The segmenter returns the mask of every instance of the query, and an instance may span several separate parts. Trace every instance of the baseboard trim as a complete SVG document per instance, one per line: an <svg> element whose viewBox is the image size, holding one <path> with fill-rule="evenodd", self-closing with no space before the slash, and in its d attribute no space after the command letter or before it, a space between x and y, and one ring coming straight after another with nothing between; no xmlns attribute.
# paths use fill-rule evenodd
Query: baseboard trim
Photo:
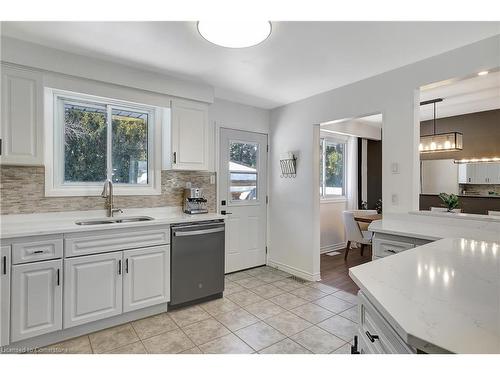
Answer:
<svg viewBox="0 0 500 375"><path fill-rule="evenodd" d="M77 337L85 334L89 334L97 331L158 314L167 311L167 304L165 303L126 313L112 317L81 325L38 336L13 343L0 348L0 354L13 354L33 351L38 348Z"/></svg>
<svg viewBox="0 0 500 375"><path fill-rule="evenodd" d="M320 273L313 274L285 264L275 261L271 260L273 259L268 259L268 266L287 272L293 275L306 280L311 281L319 281L321 278Z"/></svg>
<svg viewBox="0 0 500 375"><path fill-rule="evenodd" d="M328 252L341 250L345 249L346 245L345 241L341 243L335 244L325 246L320 248L320 254L326 253Z"/></svg>

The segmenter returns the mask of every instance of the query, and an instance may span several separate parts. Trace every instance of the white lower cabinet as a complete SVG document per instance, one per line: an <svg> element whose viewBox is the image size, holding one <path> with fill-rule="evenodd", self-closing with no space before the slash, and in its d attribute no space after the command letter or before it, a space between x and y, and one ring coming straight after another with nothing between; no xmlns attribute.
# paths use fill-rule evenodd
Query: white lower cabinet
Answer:
<svg viewBox="0 0 500 375"><path fill-rule="evenodd" d="M124 264L123 295L123 311L127 312L159 304L168 302L170 289L169 284L170 256L169 245L147 248L123 251Z"/></svg>
<svg viewBox="0 0 500 375"><path fill-rule="evenodd" d="M65 259L64 263L65 275L64 310L64 328L68 328L82 324L117 315L122 313L122 252L116 252Z"/></svg>
<svg viewBox="0 0 500 375"><path fill-rule="evenodd" d="M384 318L368 300L362 292L358 292L359 307L358 340L359 349L360 354L408 354L415 353L414 349L406 344Z"/></svg>
<svg viewBox="0 0 500 375"><path fill-rule="evenodd" d="M10 330L10 294L11 264L11 259L10 246L2 246L0 249L0 347L9 344Z"/></svg>
<svg viewBox="0 0 500 375"><path fill-rule="evenodd" d="M55 260L17 265L12 266L11 314L11 342L14 342L55 331L62 329L62 260Z"/></svg>

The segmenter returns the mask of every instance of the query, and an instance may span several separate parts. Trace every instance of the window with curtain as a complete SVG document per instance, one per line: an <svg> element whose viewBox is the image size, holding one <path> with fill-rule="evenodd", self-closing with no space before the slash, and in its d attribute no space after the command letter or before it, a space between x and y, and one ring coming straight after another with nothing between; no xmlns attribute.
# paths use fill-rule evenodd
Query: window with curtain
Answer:
<svg viewBox="0 0 500 375"><path fill-rule="evenodd" d="M321 138L320 151L320 197L326 199L336 197L346 197L346 169L347 147L347 142L328 138Z"/></svg>

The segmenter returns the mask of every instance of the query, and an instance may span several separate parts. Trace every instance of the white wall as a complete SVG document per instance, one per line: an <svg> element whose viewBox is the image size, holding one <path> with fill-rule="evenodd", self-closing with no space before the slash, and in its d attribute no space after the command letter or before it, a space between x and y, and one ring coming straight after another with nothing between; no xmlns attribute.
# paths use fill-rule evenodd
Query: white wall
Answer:
<svg viewBox="0 0 500 375"><path fill-rule="evenodd" d="M345 199L340 201L320 201L320 253L341 249L345 247L345 234L342 213L347 208Z"/></svg>
<svg viewBox="0 0 500 375"><path fill-rule="evenodd" d="M284 267L300 276L319 280L319 250L320 246L318 184L313 183L319 177L318 152L319 127L314 125L338 119L355 118L374 113L383 113L383 149L382 153L383 199L383 212L404 212L418 208L419 180L419 157L418 153L419 123L418 115L419 101L418 88L423 85L456 77L464 77L479 71L495 68L499 65L500 47L500 35L349 85L320 94L271 111L270 142L270 214L269 263ZM279 174L279 153L294 150L298 151L297 175L296 179L280 179ZM391 163L399 163L400 174L391 173ZM391 201L394 195L395 203Z"/></svg>
<svg viewBox="0 0 500 375"><path fill-rule="evenodd" d="M8 37L1 36L1 61L30 67L51 72L55 72L71 76L105 82L143 90L211 103L214 98L214 89L209 85L181 79L168 75L140 69L104 60L76 54Z"/></svg>

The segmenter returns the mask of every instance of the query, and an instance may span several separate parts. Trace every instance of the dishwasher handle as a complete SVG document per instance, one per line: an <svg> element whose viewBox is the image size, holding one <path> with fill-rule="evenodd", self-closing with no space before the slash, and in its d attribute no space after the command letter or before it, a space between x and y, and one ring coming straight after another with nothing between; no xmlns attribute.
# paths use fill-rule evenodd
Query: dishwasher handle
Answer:
<svg viewBox="0 0 500 375"><path fill-rule="evenodd" d="M173 234L175 237L188 236L200 235L214 233L218 232L222 232L226 229L223 227L217 227L219 228L206 229L190 231L174 231Z"/></svg>

